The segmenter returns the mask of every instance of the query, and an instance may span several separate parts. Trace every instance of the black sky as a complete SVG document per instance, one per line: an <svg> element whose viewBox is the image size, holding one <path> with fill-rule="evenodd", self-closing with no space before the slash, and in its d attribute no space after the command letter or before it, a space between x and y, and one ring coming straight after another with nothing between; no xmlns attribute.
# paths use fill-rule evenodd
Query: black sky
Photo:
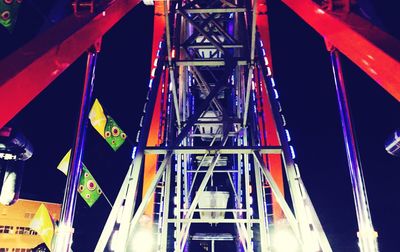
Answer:
<svg viewBox="0 0 400 252"><path fill-rule="evenodd" d="M356 238L357 227L350 181L340 124L335 91L329 57L322 38L291 11L278 1L269 1L272 55L275 77L283 109L293 141L301 174L334 251L357 251ZM400 124L400 108L398 102L343 56L343 68L354 121L374 225L379 234L379 244L381 251L396 251L398 243L398 228L400 224L398 196L398 180L400 176L400 159L388 155L383 148L385 140ZM27 163L20 197L62 203L65 176L55 168L72 144L78 113L86 58L84 55L10 122L20 128L31 141L35 149L34 155ZM108 33L103 39L103 44L97 67L94 94L110 114L133 140L136 135L148 85L152 36L152 19L153 9L140 4ZM84 162L113 203L129 164L132 148L130 144L126 144L115 153L93 128L88 127ZM102 197L91 209L82 200L78 198L75 223L74 251L92 251L110 209ZM9 48L16 47L40 29L41 17L25 6L21 12L16 34L5 39Z"/></svg>

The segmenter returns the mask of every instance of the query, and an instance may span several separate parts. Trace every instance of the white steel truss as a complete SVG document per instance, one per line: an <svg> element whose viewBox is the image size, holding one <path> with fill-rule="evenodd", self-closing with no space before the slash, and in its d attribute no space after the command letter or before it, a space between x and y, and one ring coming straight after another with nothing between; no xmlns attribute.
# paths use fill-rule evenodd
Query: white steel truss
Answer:
<svg viewBox="0 0 400 252"><path fill-rule="evenodd" d="M332 251L301 179L286 133L278 104L274 97L275 93L272 77L263 53L263 49L256 32L256 16L254 8L258 1L234 1L222 0L208 1L195 0L165 2L166 32L153 82L149 92L142 129L134 157L98 243L95 251L143 251L140 243L155 243L149 251L196 251L196 245L213 251L221 245L229 251L278 251L276 242L273 234L285 229L292 234L299 251ZM257 120L264 115L257 112L256 105L255 86L265 89L269 95L268 99L261 102L269 103L272 108L275 123L280 141L280 146L261 146ZM168 85L168 96L165 115L164 142L159 146L146 146L153 110L160 85ZM283 195L262 156L271 154L280 155L283 164L290 195ZM157 172L147 191L142 197L138 196L145 155L158 155ZM147 216L154 225L147 225L143 214L150 199L156 199L155 216ZM270 206L272 200L277 201L285 217L277 221ZM137 238L143 229L151 233L152 240L138 242Z"/></svg>

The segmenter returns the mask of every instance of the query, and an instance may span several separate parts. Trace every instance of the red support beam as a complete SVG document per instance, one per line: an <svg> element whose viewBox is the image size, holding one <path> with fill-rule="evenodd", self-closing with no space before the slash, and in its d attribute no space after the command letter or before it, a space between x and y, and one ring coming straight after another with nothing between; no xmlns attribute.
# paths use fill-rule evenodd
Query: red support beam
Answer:
<svg viewBox="0 0 400 252"><path fill-rule="evenodd" d="M258 86L257 86L256 91L258 103L257 104L257 109L260 114L259 126L261 138L261 142L263 146L280 146L280 140L277 132L278 132L267 92L265 83L263 78L261 78L256 82ZM272 60L270 40L269 26L266 1L264 0L258 0L257 13L257 27L263 46L268 63L268 68L269 66L272 72ZM280 154L265 154L263 155L264 162L268 164L269 170L283 196L284 194L284 189L282 160ZM272 197L272 207L273 217L276 222L284 218L283 212L274 195ZM262 76L261 72L255 76Z"/></svg>
<svg viewBox="0 0 400 252"><path fill-rule="evenodd" d="M0 63L0 106L2 109L0 115L0 129L40 93L84 52L101 37L123 17L141 1L137 0L116 0L97 14L90 14L78 17L73 15L65 18L48 31L34 39L26 45L4 59Z"/></svg>
<svg viewBox="0 0 400 252"><path fill-rule="evenodd" d="M163 111L165 111L166 107L162 107L161 101L164 95L165 100L167 93L162 90L168 91L168 81L165 82L165 87L160 83L152 118L149 135L147 142L147 146L158 146L161 144L159 135L163 133L164 127L161 122L161 116ZM164 1L156 1L154 4L154 15L153 32L152 53L150 70L151 74L156 67L157 53L159 49L159 45L163 38L165 31ZM145 160L143 180L143 187L142 196L146 194L149 187L155 176L157 169L157 165L158 155L146 155ZM145 210L144 215L147 215L152 224L154 213L154 197L150 199ZM166 80L169 78L166 70Z"/></svg>
<svg viewBox="0 0 400 252"><path fill-rule="evenodd" d="M317 31L327 42L331 44L358 66L396 99L400 102L400 42L393 37L379 29L368 21L352 13L340 17L328 12L326 12L310 0L281 0L307 23Z"/></svg>

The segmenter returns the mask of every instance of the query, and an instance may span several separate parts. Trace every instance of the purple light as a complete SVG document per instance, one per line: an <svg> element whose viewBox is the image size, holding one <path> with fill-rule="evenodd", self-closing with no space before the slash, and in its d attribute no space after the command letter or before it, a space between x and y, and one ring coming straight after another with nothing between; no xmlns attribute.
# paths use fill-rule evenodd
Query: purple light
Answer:
<svg viewBox="0 0 400 252"><path fill-rule="evenodd" d="M286 126L286 122L285 118L283 114L281 114L281 117L283 126Z"/></svg>
<svg viewBox="0 0 400 252"><path fill-rule="evenodd" d="M132 156L131 154L132 159L134 159L136 154L136 150L137 148L138 147L134 146L132 152Z"/></svg>
<svg viewBox="0 0 400 252"><path fill-rule="evenodd" d="M272 87L275 87L276 85L276 84L273 78L271 76L270 80L271 80Z"/></svg>
<svg viewBox="0 0 400 252"><path fill-rule="evenodd" d="M291 139L289 131L286 129L285 128L286 137L289 143L291 140Z"/></svg>
<svg viewBox="0 0 400 252"><path fill-rule="evenodd" d="M292 158L293 159L297 158L296 157L296 155L294 149L292 145L289 146Z"/></svg>

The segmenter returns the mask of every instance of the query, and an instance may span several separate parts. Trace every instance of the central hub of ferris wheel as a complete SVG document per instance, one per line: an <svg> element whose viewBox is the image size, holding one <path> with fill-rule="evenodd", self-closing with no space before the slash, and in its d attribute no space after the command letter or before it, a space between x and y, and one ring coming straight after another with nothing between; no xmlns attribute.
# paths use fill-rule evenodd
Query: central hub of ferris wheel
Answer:
<svg viewBox="0 0 400 252"><path fill-rule="evenodd" d="M133 160L95 251L222 251L282 251L282 245L291 246L294 251L332 251L301 179L298 168L294 161L295 155L283 117L269 63L269 54L268 30L258 33L257 26L267 27L265 2L251 1L207 1L187 1L155 2L155 26L153 48L153 68L149 87L148 100L141 123L142 128L137 138L138 143ZM289 191L284 193L284 184L288 185Z"/></svg>

